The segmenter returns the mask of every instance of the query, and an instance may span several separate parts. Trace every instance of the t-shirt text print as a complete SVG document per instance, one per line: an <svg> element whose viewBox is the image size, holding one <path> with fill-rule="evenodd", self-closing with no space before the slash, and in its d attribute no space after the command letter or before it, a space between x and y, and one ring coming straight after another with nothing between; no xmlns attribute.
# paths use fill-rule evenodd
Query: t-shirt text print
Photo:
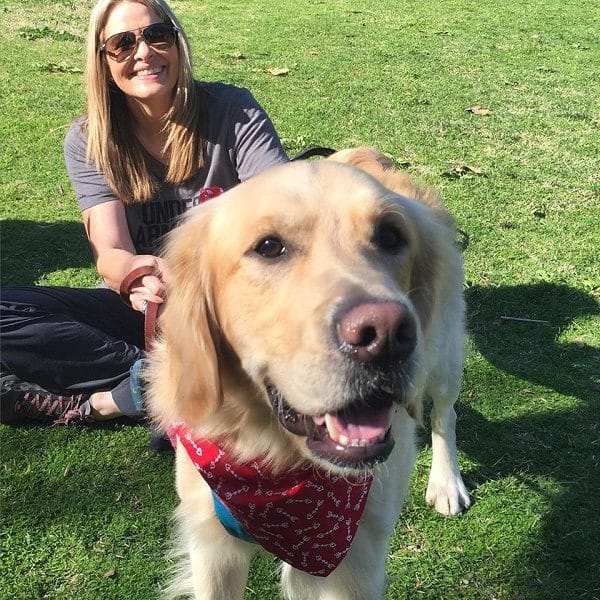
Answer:
<svg viewBox="0 0 600 600"><path fill-rule="evenodd" d="M160 196L155 200L139 204L140 214L134 225L135 229L130 231L135 248L145 248L149 253L160 245L161 238L175 226L184 212L223 193L223 189L218 186L204 188L192 198L171 198L166 200Z"/></svg>

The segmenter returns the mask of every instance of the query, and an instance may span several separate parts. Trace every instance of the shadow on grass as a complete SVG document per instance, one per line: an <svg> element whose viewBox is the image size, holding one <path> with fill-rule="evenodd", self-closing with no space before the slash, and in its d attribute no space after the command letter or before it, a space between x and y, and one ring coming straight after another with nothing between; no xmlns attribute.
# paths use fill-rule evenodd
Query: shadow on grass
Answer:
<svg viewBox="0 0 600 600"><path fill-rule="evenodd" d="M67 268L90 267L93 263L92 255L82 223L78 221L63 221L48 223L26 220L5 220L0 223L1 241L1 285L26 285L33 284L46 273Z"/></svg>
<svg viewBox="0 0 600 600"><path fill-rule="evenodd" d="M484 482L514 475L535 483L536 478L547 478L553 482L557 491L547 500L552 509L544 518L541 537L532 541L516 570L522 571L521 585L526 594L514 596L534 599L597 598L600 585L600 510L600 397L597 380L600 370L600 349L586 345L583 340L573 343L561 341L559 334L575 320L600 314L598 302L591 296L569 287L544 283L493 288L472 287L467 293L470 336L478 351L495 367L523 381L522 397L530 404L540 399L539 406L519 411L514 398L502 396L502 382L496 393L488 396L503 406L485 406L485 417L464 402L459 408L461 449L485 466L469 483L472 488ZM500 320L501 315L547 321L548 324ZM554 390L561 395L560 404L543 402L543 395L550 396ZM508 394L519 392L514 380L505 386ZM517 408L515 417L505 417L508 408ZM530 390L537 385L550 390Z"/></svg>
<svg viewBox="0 0 600 600"><path fill-rule="evenodd" d="M600 315L600 306L592 296L567 286L542 283L494 288L471 287L467 292L470 334L479 352L493 365L524 380L548 387L563 395L576 397L585 403L590 401L597 385L598 369L600 365L600 349L587 346L583 340L578 343L564 343L559 340L560 333L571 325L575 319ZM543 323L520 321L502 320L502 317L536 320Z"/></svg>

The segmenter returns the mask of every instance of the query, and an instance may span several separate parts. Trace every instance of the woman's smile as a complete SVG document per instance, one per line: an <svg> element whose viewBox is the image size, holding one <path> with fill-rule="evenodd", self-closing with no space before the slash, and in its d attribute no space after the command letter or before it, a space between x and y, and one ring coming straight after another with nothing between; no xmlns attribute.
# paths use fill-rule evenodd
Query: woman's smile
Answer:
<svg viewBox="0 0 600 600"><path fill-rule="evenodd" d="M164 67L155 67L151 68L146 68L140 69L134 72L133 76L135 77L147 79L157 75L164 71Z"/></svg>
<svg viewBox="0 0 600 600"><path fill-rule="evenodd" d="M132 54L126 61L118 62L107 57L107 65L113 81L129 99L131 107L144 108L145 112L156 117L162 116L170 108L179 72L179 51L176 44L164 50L149 45L143 37L136 39L136 47ZM161 18L145 5L126 1L115 5L110 12L103 31L104 40L115 34L128 31L139 31L150 25L163 22Z"/></svg>

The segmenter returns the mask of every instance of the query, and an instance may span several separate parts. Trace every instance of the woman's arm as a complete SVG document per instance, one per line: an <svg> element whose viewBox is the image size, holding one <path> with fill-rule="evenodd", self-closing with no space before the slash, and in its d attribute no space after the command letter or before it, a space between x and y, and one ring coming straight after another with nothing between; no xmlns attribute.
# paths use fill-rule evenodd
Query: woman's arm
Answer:
<svg viewBox="0 0 600 600"><path fill-rule="evenodd" d="M138 285L131 288L130 299L131 305L137 310L143 310L144 301L161 303L164 297L166 273L162 259L151 255L137 255L128 228L125 210L121 201L115 199L98 204L82 211L83 221L92 250L98 272L108 286L118 292L122 281L133 269L142 266L154 267L156 274L142 277Z"/></svg>

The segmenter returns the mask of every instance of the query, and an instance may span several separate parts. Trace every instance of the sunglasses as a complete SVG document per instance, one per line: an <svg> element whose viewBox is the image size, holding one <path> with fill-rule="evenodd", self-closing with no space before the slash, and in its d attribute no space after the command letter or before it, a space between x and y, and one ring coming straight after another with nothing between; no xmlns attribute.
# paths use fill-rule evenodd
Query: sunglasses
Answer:
<svg viewBox="0 0 600 600"><path fill-rule="evenodd" d="M171 48L176 42L178 29L171 24L162 22L149 25L149 26L131 31L126 31L109 36L100 48L100 53L104 53L118 63L126 61L135 53L139 40L143 38L147 45L159 51L165 51Z"/></svg>

